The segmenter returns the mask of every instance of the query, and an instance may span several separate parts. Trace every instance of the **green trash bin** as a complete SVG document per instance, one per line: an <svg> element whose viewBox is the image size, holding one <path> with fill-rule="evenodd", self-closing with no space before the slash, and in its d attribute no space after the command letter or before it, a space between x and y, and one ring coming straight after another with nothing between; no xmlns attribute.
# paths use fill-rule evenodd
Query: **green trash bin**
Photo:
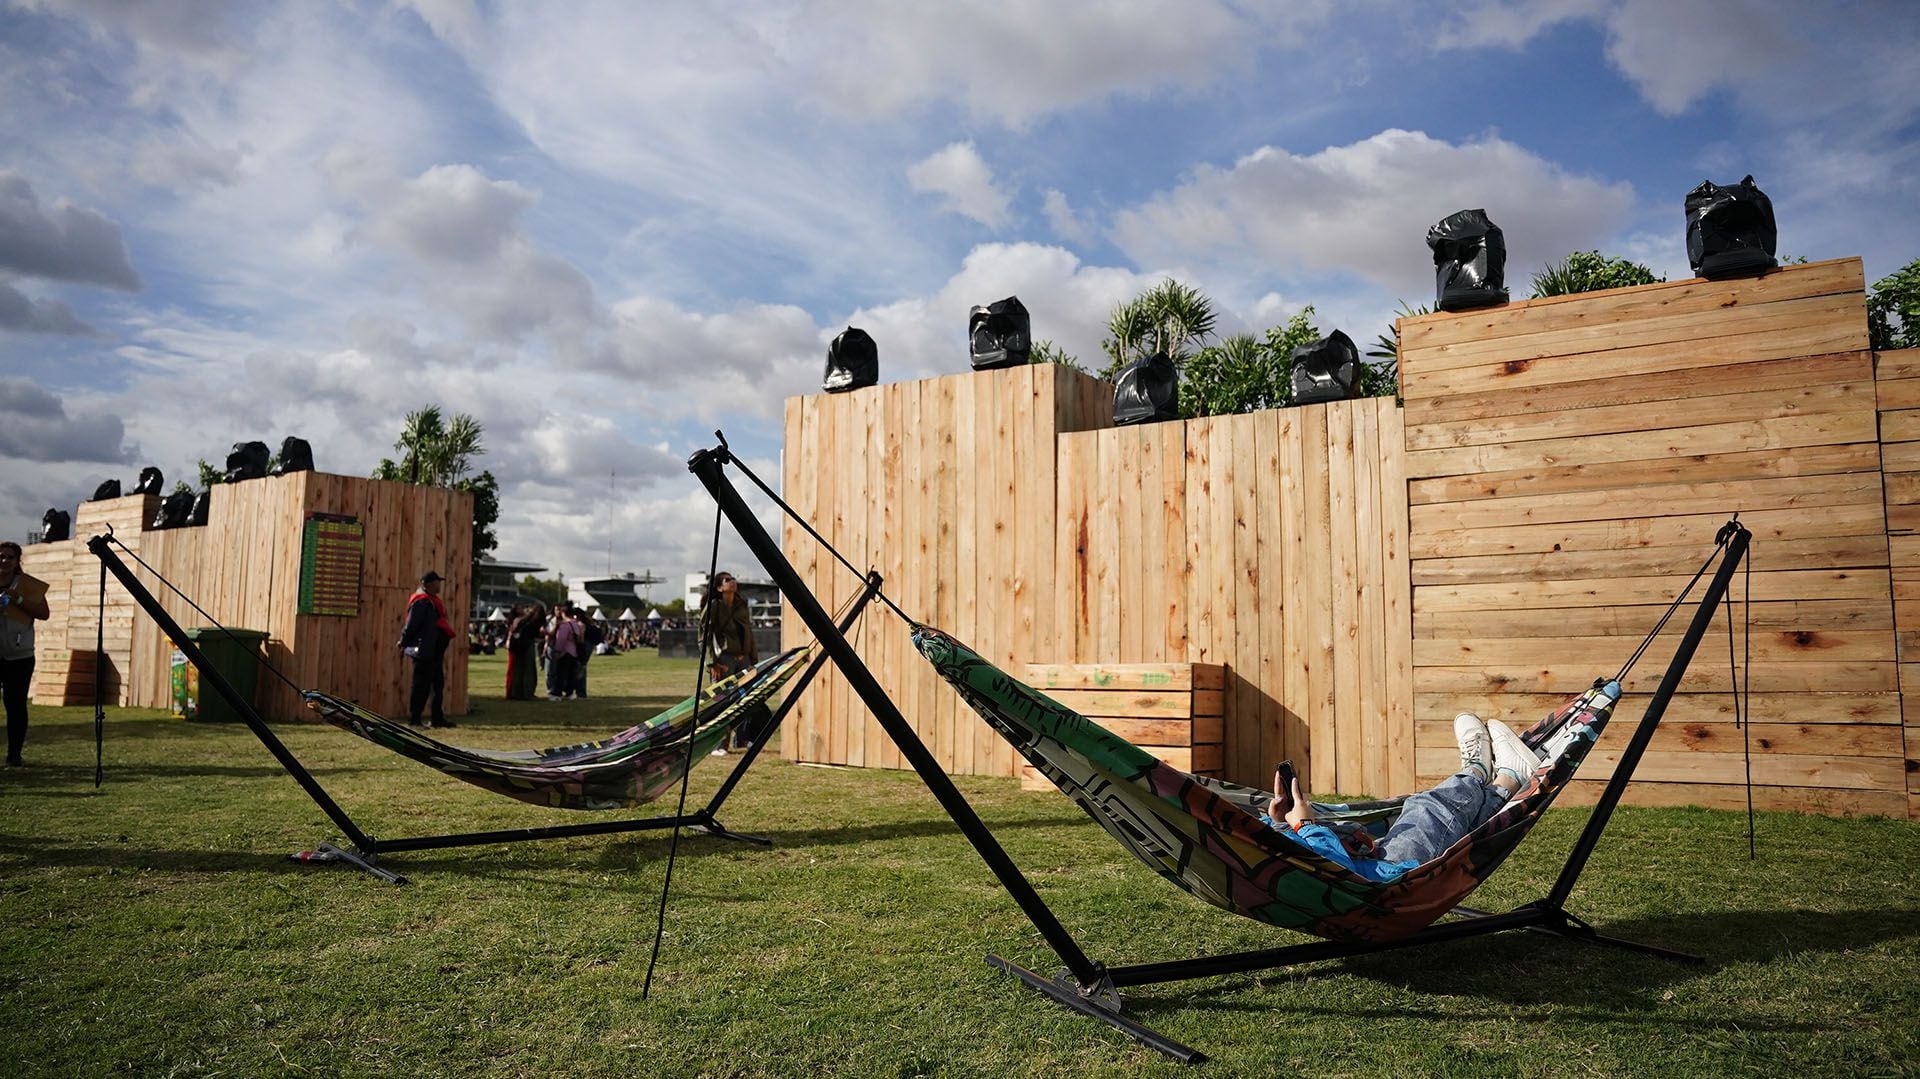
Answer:
<svg viewBox="0 0 1920 1079"><path fill-rule="evenodd" d="M263 644L270 634L263 631L234 628L199 627L186 630L185 634L203 653L212 667L248 702L252 702L263 653ZM244 718L203 678L194 678L187 700L186 719L208 722L239 722Z"/></svg>

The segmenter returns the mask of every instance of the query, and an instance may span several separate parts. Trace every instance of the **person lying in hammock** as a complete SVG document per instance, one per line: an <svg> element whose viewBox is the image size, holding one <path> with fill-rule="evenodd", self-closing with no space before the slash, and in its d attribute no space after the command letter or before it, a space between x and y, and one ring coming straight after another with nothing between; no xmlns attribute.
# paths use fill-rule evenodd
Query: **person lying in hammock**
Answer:
<svg viewBox="0 0 1920 1079"><path fill-rule="evenodd" d="M1273 828L1291 830L1303 844L1330 860L1371 881L1385 883L1446 851L1454 842L1492 817L1524 783L1541 761L1515 733L1499 721L1487 723L1467 712L1456 717L1456 736L1462 756L1462 770L1429 790L1407 797L1398 817L1380 841L1356 825L1331 826L1317 822L1309 797L1296 776L1289 784L1276 771L1274 796L1262 820Z"/></svg>

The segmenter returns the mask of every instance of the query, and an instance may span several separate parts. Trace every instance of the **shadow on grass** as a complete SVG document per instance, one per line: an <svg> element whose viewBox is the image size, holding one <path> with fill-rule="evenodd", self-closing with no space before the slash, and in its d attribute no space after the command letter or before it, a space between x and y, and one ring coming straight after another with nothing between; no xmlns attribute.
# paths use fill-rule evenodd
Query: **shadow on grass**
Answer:
<svg viewBox="0 0 1920 1079"><path fill-rule="evenodd" d="M1168 1013L1196 1005L1228 1011L1308 1014L1356 1020L1379 1019L1461 1021L1458 1011L1446 1008L1396 1008L1269 1004L1247 997L1250 976L1273 986L1351 976L1431 996L1477 999L1498 1007L1501 1017L1526 1021L1619 1020L1700 1028L1699 1015L1662 1017L1663 991L1712 974L1722 966L1766 963L1808 953L1842 953L1920 936L1920 910L1889 909L1868 911L1716 911L1632 919L1595 925L1602 935L1693 951L1707 959L1705 964L1682 963L1539 932L1517 931L1230 977L1182 992L1176 982L1137 988L1126 993L1128 1011L1142 1016ZM1718 1029L1819 1032L1841 1025L1731 1014L1711 1025Z"/></svg>
<svg viewBox="0 0 1920 1079"><path fill-rule="evenodd" d="M105 786L134 783L144 779L173 779L189 777L250 779L285 777L288 772L270 759L256 765L232 765L209 763L109 763L105 769ZM59 797L93 793L94 764L36 764L29 755L29 767L8 769L0 778L0 789L30 790L37 796ZM339 777L375 770L355 765L308 766L308 772L317 777Z"/></svg>
<svg viewBox="0 0 1920 1079"><path fill-rule="evenodd" d="M588 861L580 848L555 847L552 839L475 845L466 847L392 852L381 856L381 865L404 874L450 874L473 878L505 878L546 871L578 872L584 867L618 871L639 868L635 863L663 865L673 842L669 826L627 836L618 832L609 836L563 837L583 843L600 842L602 850ZM0 858L17 857L39 866L163 870L186 873L239 871L309 873L316 868L289 861L284 855L254 852L155 849L126 846L71 846L72 838L0 835ZM760 830L723 820L723 825L774 840L775 848L857 845L879 840L958 837L957 829L945 820L880 824L844 829ZM758 851L756 847L688 828L682 830L678 858ZM1073 822L1070 818L1007 822L995 830L1050 828ZM317 829L311 845L328 842L344 846L346 841ZM600 886L582 881L546 880L566 887L598 890ZM498 855L513 847L511 866L503 865ZM416 834L379 836L391 842ZM470 830L492 830L480 825Z"/></svg>

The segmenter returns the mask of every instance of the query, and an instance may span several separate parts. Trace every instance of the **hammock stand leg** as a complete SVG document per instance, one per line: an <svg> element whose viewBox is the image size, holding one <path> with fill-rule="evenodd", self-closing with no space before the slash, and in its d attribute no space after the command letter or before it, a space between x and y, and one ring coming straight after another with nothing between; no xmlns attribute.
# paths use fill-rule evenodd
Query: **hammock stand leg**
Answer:
<svg viewBox="0 0 1920 1079"><path fill-rule="evenodd" d="M1718 541L1727 541L1727 551L1656 692L1549 896L1509 912L1490 914L1466 908L1462 920L1441 923L1393 941L1360 943L1329 941L1168 962L1108 967L1090 960L1033 889L936 762L843 635L833 631L826 613L723 472L731 456L723 440L715 449L695 452L688 464L857 693L1044 939L1069 969L1051 979L992 954L986 960L1063 1005L1102 1022L1183 1063L1203 1062L1206 1056L1120 1014L1119 987L1239 973L1387 951L1517 929L1541 931L1685 962L1703 962L1699 957L1601 935L1563 908L1725 594L1734 570L1745 555L1751 534L1735 520L1724 527Z"/></svg>
<svg viewBox="0 0 1920 1079"><path fill-rule="evenodd" d="M811 661L784 698L779 709L711 798L707 806L696 815L706 818L704 825L710 833L731 838L738 838L771 846L771 841L756 837L738 836L720 827L714 820L721 806L779 728L804 691L829 658L823 648ZM836 631L844 635L859 618L867 606L878 595L884 579L877 571L869 571L865 587L837 626Z"/></svg>
<svg viewBox="0 0 1920 1079"><path fill-rule="evenodd" d="M799 575L724 474L724 465L732 459L723 442L719 448L695 452L688 467L708 490L739 535L861 699L1017 905L1069 970L1053 984L1037 975L1022 980L1078 1011L1108 1024L1151 1047L1187 1064L1205 1060L1203 1055L1118 1013L1118 999L1103 967L1090 959L1051 911L947 775Z"/></svg>
<svg viewBox="0 0 1920 1079"><path fill-rule="evenodd" d="M322 843L312 850L293 853L288 858L305 865L347 865L395 885L409 883L405 876L377 865L378 858L385 853L612 834L685 826L699 828L716 837L771 847L771 839L734 832L719 824L714 815L756 754L748 753L707 807L682 817L659 817L445 835L378 839L362 831L275 734L249 702L239 694L113 550L105 536L95 536L87 546L198 671L203 681L221 696L276 759L346 836L351 848ZM817 655L788 693L767 732L777 729L827 657ZM850 628L882 583L877 573L842 621L842 628Z"/></svg>
<svg viewBox="0 0 1920 1079"><path fill-rule="evenodd" d="M375 840L362 831L291 751L276 736L252 706L217 669L111 547L107 536L94 536L87 546L198 672L202 681L213 689L238 715L260 742L318 806L346 836L355 849L353 857L335 847L309 853L309 860L334 861L352 865L397 885L405 882L405 878L374 866ZM311 858L315 852L324 856L318 859Z"/></svg>

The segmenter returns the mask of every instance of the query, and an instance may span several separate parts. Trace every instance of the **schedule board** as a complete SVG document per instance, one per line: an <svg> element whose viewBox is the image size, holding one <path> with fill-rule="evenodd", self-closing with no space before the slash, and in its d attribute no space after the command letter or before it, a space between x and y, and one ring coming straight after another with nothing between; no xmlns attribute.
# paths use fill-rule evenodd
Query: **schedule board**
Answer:
<svg viewBox="0 0 1920 1079"><path fill-rule="evenodd" d="M364 526L356 517L309 511L304 522L299 604L299 613L351 617L358 616L365 545Z"/></svg>

